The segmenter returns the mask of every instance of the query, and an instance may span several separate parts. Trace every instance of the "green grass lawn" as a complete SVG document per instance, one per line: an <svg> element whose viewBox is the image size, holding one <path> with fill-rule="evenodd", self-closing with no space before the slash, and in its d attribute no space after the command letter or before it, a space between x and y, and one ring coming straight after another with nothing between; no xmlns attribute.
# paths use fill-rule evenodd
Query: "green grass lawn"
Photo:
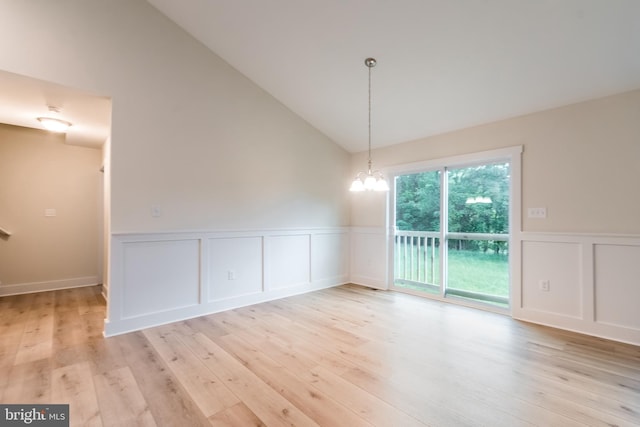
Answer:
<svg viewBox="0 0 640 427"><path fill-rule="evenodd" d="M506 297L509 297L509 285L508 256L504 254L497 254L490 251L486 252L450 249L448 262L449 268L448 288ZM439 250L436 250L434 261L435 280L425 280L428 282L439 285ZM415 281L425 281L424 265L421 260L419 280L415 274L411 277L406 277ZM397 281L396 285L425 291L424 287L403 283ZM399 253L396 257L396 265L401 265L405 254ZM397 272L395 277L402 279L403 275ZM417 251L414 251L414 258L418 257ZM423 252L421 249L420 256L422 261ZM427 265L426 269L430 271L430 265ZM430 273L426 277L430 278Z"/></svg>
<svg viewBox="0 0 640 427"><path fill-rule="evenodd" d="M501 254L497 254L490 252L485 253L478 251L449 250L449 268L448 287L453 288L492 295L509 297L509 285L508 256Z"/></svg>

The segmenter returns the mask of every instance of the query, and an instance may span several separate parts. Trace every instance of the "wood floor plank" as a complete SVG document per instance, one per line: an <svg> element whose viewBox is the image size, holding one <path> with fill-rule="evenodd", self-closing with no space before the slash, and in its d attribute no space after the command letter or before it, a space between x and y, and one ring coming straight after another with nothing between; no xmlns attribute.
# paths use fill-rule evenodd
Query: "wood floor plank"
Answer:
<svg viewBox="0 0 640 427"><path fill-rule="evenodd" d="M101 374L121 367L130 366L127 360L120 344L120 340L114 339L115 340L98 338L89 340L77 349L82 352L83 357L90 365L93 374Z"/></svg>
<svg viewBox="0 0 640 427"><path fill-rule="evenodd" d="M104 299L99 292L100 286L93 286L91 287L86 287L78 288L77 311L79 315L83 315L91 313L104 313Z"/></svg>
<svg viewBox="0 0 640 427"><path fill-rule="evenodd" d="M267 427L246 405L241 402L216 414L209 417L210 422L213 427Z"/></svg>
<svg viewBox="0 0 640 427"><path fill-rule="evenodd" d="M252 316L246 316L235 310L231 310L220 314L221 319L235 318L237 327L232 334L248 342L252 342L257 347L264 353L287 367L289 371L296 373L304 373L316 366L318 362L304 353L293 349L292 343L281 339L279 335L268 326L269 320L264 318L260 319Z"/></svg>
<svg viewBox="0 0 640 427"><path fill-rule="evenodd" d="M69 417L71 426L103 426L90 367L88 363L84 362L55 369L52 371L52 403L69 404Z"/></svg>
<svg viewBox="0 0 640 427"><path fill-rule="evenodd" d="M20 348L20 344L23 336L26 324L26 318L28 315L24 315L25 320L20 323L7 324L0 332L0 367L10 368L14 364L17 352Z"/></svg>
<svg viewBox="0 0 640 427"><path fill-rule="evenodd" d="M133 375L128 367L123 367L111 371L96 375L93 377L96 389L96 393L101 411L102 422L105 427L132 426L137 426L144 427L157 425L148 407L147 403L138 387Z"/></svg>
<svg viewBox="0 0 640 427"><path fill-rule="evenodd" d="M180 341L176 332L172 331L172 325L147 329L144 334L179 380L187 392L191 396L202 412L207 417L234 406L241 402L223 383L215 374L211 371L188 349Z"/></svg>
<svg viewBox="0 0 640 427"><path fill-rule="evenodd" d="M80 288L71 288L69 289L65 289L59 290L55 292L55 310L58 312L68 310L78 311L78 307L80 306L82 297L80 293Z"/></svg>
<svg viewBox="0 0 640 427"><path fill-rule="evenodd" d="M188 327L194 331L203 333L206 336L212 339L229 333L222 323L217 317L210 315L208 316L203 316L192 319L185 320L184 322Z"/></svg>
<svg viewBox="0 0 640 427"><path fill-rule="evenodd" d="M286 330L286 334L281 334L281 336L289 336L292 342L299 340L305 341L324 351L326 360L337 361L335 356L339 356L353 364L361 366L366 366L377 372L391 372L394 366L385 366L369 354L359 350L359 346L366 342L365 340L358 341L358 346L350 345L339 339L334 339L335 336L343 336L340 332L334 335L334 330L327 328L317 328L312 323L306 322L299 322L297 316L295 322L287 318L287 312L278 307L278 313L271 313L270 322L277 324L279 328ZM330 351L334 355L328 356L325 351ZM276 306L273 302L269 307Z"/></svg>
<svg viewBox="0 0 640 427"><path fill-rule="evenodd" d="M446 408L440 407L435 403L426 399L422 396L423 390L429 386L425 384L417 390L376 375L377 374L355 367L341 375L341 377L366 391L368 393L388 403L403 412L429 426L449 426L453 427L464 426L469 427L479 425L464 412L451 412Z"/></svg>
<svg viewBox="0 0 640 427"><path fill-rule="evenodd" d="M51 357L53 342L54 317L53 300L53 293L49 292L34 295L33 307L30 311L25 326L24 331L15 358L14 364L26 363Z"/></svg>
<svg viewBox="0 0 640 427"><path fill-rule="evenodd" d="M42 404L51 403L51 379L52 371L51 362L46 359L14 365L10 368L5 368L6 379L3 383L3 387L0 391L0 402L7 404L34 403Z"/></svg>
<svg viewBox="0 0 640 427"><path fill-rule="evenodd" d="M192 350L212 371L219 375L234 394L239 397L252 412L267 425L274 426L283 425L318 426L315 422L296 407L278 392L265 383L261 379L206 336L200 333L193 335L185 335L181 337L184 344Z"/></svg>
<svg viewBox="0 0 640 427"><path fill-rule="evenodd" d="M122 352L141 392L147 403L153 417L159 423L169 426L185 426L196 427L209 425L208 419L204 416L191 397L182 387L179 381L146 338L142 332L136 332L110 338L117 341L122 348Z"/></svg>
<svg viewBox="0 0 640 427"><path fill-rule="evenodd" d="M263 322L268 330L264 333L271 337L276 341L281 342L283 347L289 351L293 352L300 361L309 365L310 368L320 364L331 367L334 372L340 373L345 372L356 365L345 358L342 353L331 345L321 345L316 335L303 328L298 328L291 320L284 317L277 313L270 312L267 306L262 305L254 306L257 312L262 314L260 318L265 320ZM221 316L227 316L228 312L218 314ZM237 327L241 327L240 323Z"/></svg>
<svg viewBox="0 0 640 427"><path fill-rule="evenodd" d="M330 370L322 366L318 366L302 376L302 378L326 394L337 400L373 425L399 425L404 427L417 426L425 426L425 424L399 410L395 407L381 399L367 392L361 388L337 375Z"/></svg>
<svg viewBox="0 0 640 427"><path fill-rule="evenodd" d="M64 311L56 311L54 315L53 327L55 332L53 336L53 345L56 351L68 347L76 346L84 341L86 337L81 317L75 310L66 310Z"/></svg>
<svg viewBox="0 0 640 427"><path fill-rule="evenodd" d="M310 382L302 380L291 373L288 368L271 359L255 347L233 334L220 337L218 341L223 348L233 355L267 384L279 392L282 396L302 410L307 415L321 425L371 426L370 423L316 387Z"/></svg>

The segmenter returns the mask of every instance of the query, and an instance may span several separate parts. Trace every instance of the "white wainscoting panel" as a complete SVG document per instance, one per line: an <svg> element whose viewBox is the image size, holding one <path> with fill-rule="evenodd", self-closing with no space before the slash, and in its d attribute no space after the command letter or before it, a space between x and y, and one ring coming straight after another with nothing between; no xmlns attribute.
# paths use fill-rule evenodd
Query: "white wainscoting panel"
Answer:
<svg viewBox="0 0 640 427"><path fill-rule="evenodd" d="M312 281L320 283L322 282L331 283L337 281L344 281L348 279L349 273L349 235L346 231L339 233L319 233L312 236L311 270L312 274Z"/></svg>
<svg viewBox="0 0 640 427"><path fill-rule="evenodd" d="M311 280L310 235L279 235L269 236L266 241L267 252L266 263L266 288L269 290L281 289L296 286L303 286L309 284Z"/></svg>
<svg viewBox="0 0 640 427"><path fill-rule="evenodd" d="M200 241L193 239L188 240L175 240L125 243L123 248L124 256L123 296L122 317L126 319L195 305L199 304L199 280L200 272L199 265Z"/></svg>
<svg viewBox="0 0 640 427"><path fill-rule="evenodd" d="M111 240L109 289L105 335L110 336L158 325L342 284L348 283L349 229L344 227L318 229L178 232L168 233L112 234Z"/></svg>
<svg viewBox="0 0 640 427"><path fill-rule="evenodd" d="M515 318L633 344L640 345L640 236L618 236L573 234L521 233L522 264L521 277L521 301L513 301L511 315ZM549 292L540 288L540 280L549 280Z"/></svg>
<svg viewBox="0 0 640 427"><path fill-rule="evenodd" d="M574 243L550 242L532 242L524 241L522 247L522 306L526 309L553 313L557 315L578 318L582 317L581 245ZM540 281L549 281L549 291L542 291Z"/></svg>
<svg viewBox="0 0 640 427"><path fill-rule="evenodd" d="M595 322L640 330L640 246L601 244L595 244Z"/></svg>
<svg viewBox="0 0 640 427"><path fill-rule="evenodd" d="M222 238L208 239L209 247L209 269L208 302L263 292L263 237L240 237L238 238Z"/></svg>
<svg viewBox="0 0 640 427"><path fill-rule="evenodd" d="M353 227L351 237L351 282L357 284L374 288L383 289L388 289L387 279L388 255L388 247L387 232L385 228Z"/></svg>

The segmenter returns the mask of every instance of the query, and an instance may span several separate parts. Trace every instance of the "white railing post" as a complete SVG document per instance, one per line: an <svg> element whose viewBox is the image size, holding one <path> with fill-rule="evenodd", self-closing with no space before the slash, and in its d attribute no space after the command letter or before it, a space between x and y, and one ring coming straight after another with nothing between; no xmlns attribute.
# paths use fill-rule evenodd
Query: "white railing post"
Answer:
<svg viewBox="0 0 640 427"><path fill-rule="evenodd" d="M435 263L436 261L436 241L439 236L439 232L405 231L400 231L396 230L394 237L394 258L395 262L394 269L396 277L394 279L402 280L416 283L414 284L436 285Z"/></svg>

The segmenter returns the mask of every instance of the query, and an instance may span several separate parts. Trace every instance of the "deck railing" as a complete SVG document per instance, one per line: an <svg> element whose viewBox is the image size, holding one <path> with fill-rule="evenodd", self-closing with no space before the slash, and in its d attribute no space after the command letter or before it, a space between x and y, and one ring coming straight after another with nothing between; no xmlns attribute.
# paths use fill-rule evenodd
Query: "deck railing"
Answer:
<svg viewBox="0 0 640 427"><path fill-rule="evenodd" d="M425 285L438 286L439 278L439 259L440 233L436 232L410 231L395 231L394 244L395 280L404 283L418 285Z"/></svg>
<svg viewBox="0 0 640 427"><path fill-rule="evenodd" d="M440 259L441 241L439 232L405 231L396 231L394 237L394 283L401 286L421 290L436 291L440 289ZM444 294L504 305L509 305L508 297L493 295L481 292L450 288L446 288ZM507 240L509 237L498 236L486 235L496 240ZM468 235L460 235L456 234L455 237L461 239L467 239Z"/></svg>

